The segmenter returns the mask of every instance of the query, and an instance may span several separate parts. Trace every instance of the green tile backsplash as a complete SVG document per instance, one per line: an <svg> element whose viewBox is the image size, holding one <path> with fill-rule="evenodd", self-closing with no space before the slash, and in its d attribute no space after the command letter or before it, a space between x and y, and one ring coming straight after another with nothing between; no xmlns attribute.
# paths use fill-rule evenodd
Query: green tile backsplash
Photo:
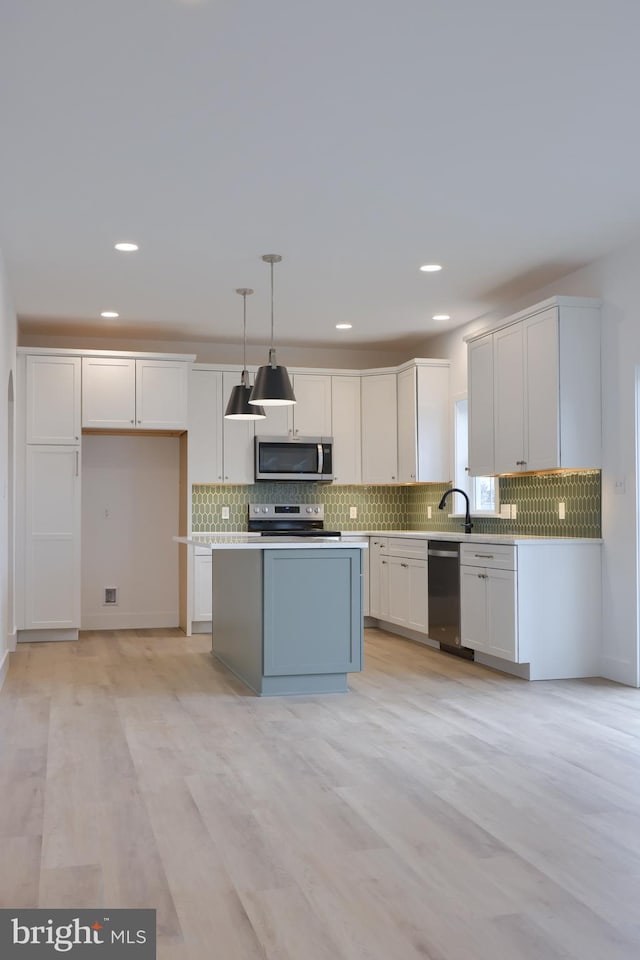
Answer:
<svg viewBox="0 0 640 960"><path fill-rule="evenodd" d="M326 528L344 531L422 529L438 531L459 530L459 520L449 519L445 511L437 511L437 504L449 484L337 486L314 483L279 483L246 485L193 485L192 528L194 532L230 532L246 530L248 503L296 502L324 503ZM503 477L499 479L500 502L517 504L517 519L474 518L474 532L531 535L582 537L601 537L601 476L598 470ZM558 504L561 500L566 503L566 520L558 520ZM230 519L222 521L220 515L222 505L230 507ZM349 506L357 506L358 519L349 520ZM427 518L427 507L432 506L432 519ZM456 510L463 505L456 502Z"/></svg>

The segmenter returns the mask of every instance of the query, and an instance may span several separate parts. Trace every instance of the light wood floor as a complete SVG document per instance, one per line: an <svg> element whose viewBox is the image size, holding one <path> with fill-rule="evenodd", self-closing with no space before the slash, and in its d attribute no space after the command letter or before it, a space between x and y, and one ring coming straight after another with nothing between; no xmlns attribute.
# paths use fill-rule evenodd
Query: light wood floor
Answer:
<svg viewBox="0 0 640 960"><path fill-rule="evenodd" d="M79 642L20 645L0 697L0 906L153 907L158 909L159 957L174 960L479 960L638 960L640 949L640 692L603 681L524 683L376 631L368 631L365 672L351 677L351 694L257 699L210 657L207 637L184 638L178 631L85 632Z"/></svg>

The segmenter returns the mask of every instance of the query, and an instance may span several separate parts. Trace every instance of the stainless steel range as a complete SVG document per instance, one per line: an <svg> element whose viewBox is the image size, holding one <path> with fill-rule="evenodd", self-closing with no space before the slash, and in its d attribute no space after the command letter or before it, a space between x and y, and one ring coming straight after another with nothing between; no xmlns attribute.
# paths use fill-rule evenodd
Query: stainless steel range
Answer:
<svg viewBox="0 0 640 960"><path fill-rule="evenodd" d="M248 504L248 532L259 532L264 536L291 536L340 538L341 532L324 530L324 507L320 504Z"/></svg>

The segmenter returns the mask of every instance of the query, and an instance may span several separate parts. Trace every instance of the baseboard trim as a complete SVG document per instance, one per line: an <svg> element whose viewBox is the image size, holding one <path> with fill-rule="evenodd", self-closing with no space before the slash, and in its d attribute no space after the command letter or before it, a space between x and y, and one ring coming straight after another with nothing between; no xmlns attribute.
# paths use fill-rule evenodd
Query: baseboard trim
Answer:
<svg viewBox="0 0 640 960"><path fill-rule="evenodd" d="M19 643L32 642L73 641L78 639L78 628L53 628L51 629L27 629L18 631L17 639Z"/></svg>
<svg viewBox="0 0 640 960"><path fill-rule="evenodd" d="M606 679L629 686L637 688L639 686L636 666L632 663L606 656L602 658L601 668L601 676Z"/></svg>
<svg viewBox="0 0 640 960"><path fill-rule="evenodd" d="M0 661L0 690L1 690L7 675L9 667L10 655L10 651L6 650L3 655Z"/></svg>
<svg viewBox="0 0 640 960"><path fill-rule="evenodd" d="M106 613L83 614L81 628L83 630L149 629L160 628L173 628L179 626L179 617L177 612L173 611L157 613L149 612L140 613L110 610Z"/></svg>
<svg viewBox="0 0 640 960"><path fill-rule="evenodd" d="M7 639L8 647L9 652L15 652L17 645L17 632L14 630L13 632L7 635Z"/></svg>

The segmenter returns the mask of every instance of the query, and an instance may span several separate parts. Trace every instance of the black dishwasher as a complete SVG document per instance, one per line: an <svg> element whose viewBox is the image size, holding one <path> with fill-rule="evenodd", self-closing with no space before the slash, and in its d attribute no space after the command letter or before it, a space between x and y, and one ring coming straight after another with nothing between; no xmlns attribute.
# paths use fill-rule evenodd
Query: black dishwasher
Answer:
<svg viewBox="0 0 640 960"><path fill-rule="evenodd" d="M460 612L459 542L428 540L428 619L430 639L439 642L441 650L473 660L473 649L461 646Z"/></svg>

